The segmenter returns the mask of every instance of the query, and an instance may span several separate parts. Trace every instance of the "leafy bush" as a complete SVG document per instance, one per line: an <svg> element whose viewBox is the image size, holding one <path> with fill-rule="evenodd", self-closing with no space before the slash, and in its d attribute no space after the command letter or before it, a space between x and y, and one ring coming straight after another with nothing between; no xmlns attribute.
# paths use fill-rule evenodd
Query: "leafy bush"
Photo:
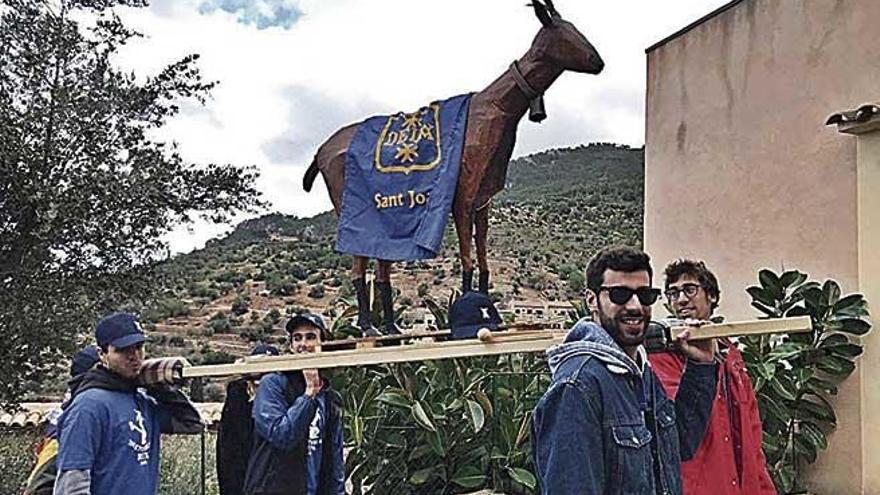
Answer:
<svg viewBox="0 0 880 495"><path fill-rule="evenodd" d="M528 431L532 409L550 381L545 362L537 355L526 355L430 361L345 369L334 372L332 381L344 396L346 439L353 446L346 461L346 469L355 494L443 494L466 493L487 487L513 494L534 492L536 482L532 471Z"/></svg>
<svg viewBox="0 0 880 495"><path fill-rule="evenodd" d="M764 429L764 449L771 475L778 490L784 494L800 488L798 476L802 467L816 460L817 453L827 447L827 434L836 427L837 418L828 398L837 394L838 384L849 376L855 368L855 360L863 351L857 337L870 331L867 302L861 294L852 294L842 297L839 284L831 279L821 284L815 281L807 281L807 275L794 269L779 275L770 270L760 270L759 285L746 289L752 298L752 305L768 318L776 318L809 315L812 321L812 332L779 337L767 336L754 336L741 339L745 361L756 391Z"/></svg>
<svg viewBox="0 0 880 495"><path fill-rule="evenodd" d="M248 312L250 303L248 299L239 295L234 301L231 307L231 312L236 315L240 316Z"/></svg>
<svg viewBox="0 0 880 495"><path fill-rule="evenodd" d="M325 293L323 284L318 284L311 287L308 293L308 297L318 299L324 297Z"/></svg>
<svg viewBox="0 0 880 495"><path fill-rule="evenodd" d="M34 465L36 459L33 454L33 448L39 440L42 430L38 428L14 428L0 427L0 473L2 473L3 483L0 483L0 495L19 495Z"/></svg>

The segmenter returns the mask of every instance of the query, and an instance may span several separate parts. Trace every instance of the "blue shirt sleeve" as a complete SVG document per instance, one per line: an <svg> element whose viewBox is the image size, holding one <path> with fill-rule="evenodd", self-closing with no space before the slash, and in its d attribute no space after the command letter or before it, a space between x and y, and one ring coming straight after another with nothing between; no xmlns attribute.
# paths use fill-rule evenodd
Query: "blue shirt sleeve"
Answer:
<svg viewBox="0 0 880 495"><path fill-rule="evenodd" d="M532 423L533 456L538 480L542 494L564 495L605 493L606 483L604 471L605 462L603 448L600 407L589 399L590 394L574 382L563 381L553 384L539 402L534 412Z"/></svg>
<svg viewBox="0 0 880 495"><path fill-rule="evenodd" d="M680 453L682 461L690 460L697 451L708 428L717 385L718 363L698 363L688 359L675 400L676 420L679 435Z"/></svg>
<svg viewBox="0 0 880 495"><path fill-rule="evenodd" d="M274 448L287 451L291 450L298 444L308 438L309 427L318 406L317 400L304 394L296 398L288 408L285 396L285 384L286 380L281 374L272 374L264 377L260 382L254 402L253 415L256 432L270 443Z"/></svg>
<svg viewBox="0 0 880 495"><path fill-rule="evenodd" d="M345 465L343 455L343 423L342 412L340 408L339 415L331 433L332 459L332 473L331 486L329 492L334 495L345 495Z"/></svg>
<svg viewBox="0 0 880 495"><path fill-rule="evenodd" d="M79 397L80 401L76 399L64 413L60 421L59 452L57 459L58 471L79 470L93 470L107 427L107 419L106 412L101 410L101 405L84 397Z"/></svg>

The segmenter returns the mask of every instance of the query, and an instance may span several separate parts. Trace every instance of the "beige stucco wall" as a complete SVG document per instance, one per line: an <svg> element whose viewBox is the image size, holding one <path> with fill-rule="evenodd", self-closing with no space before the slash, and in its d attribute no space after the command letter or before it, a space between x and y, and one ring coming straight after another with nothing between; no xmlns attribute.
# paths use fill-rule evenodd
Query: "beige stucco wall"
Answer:
<svg viewBox="0 0 880 495"><path fill-rule="evenodd" d="M859 291L863 293L868 301L873 314L880 315L880 129L867 134L863 134L858 137L858 210L859 232ZM864 485L866 494L880 494L880 423L877 419L880 411L880 383L876 378L880 373L880 329L875 328L873 332L866 335L863 340L866 350L861 362L862 384L862 393L863 443ZM875 316L874 321L880 323L880 317Z"/></svg>
<svg viewBox="0 0 880 495"><path fill-rule="evenodd" d="M645 246L659 266L680 255L705 259L722 283L722 311L730 320L754 317L745 288L755 282L761 267L802 269L817 279L832 277L841 282L846 293L859 289L856 140L822 124L829 114L880 98L880 0L746 0L648 53L646 154ZM813 487L820 493L861 493L864 480L872 480L880 474L880 464L868 466L863 463L861 369L843 387L837 407L841 427L833 435L830 450L815 465Z"/></svg>

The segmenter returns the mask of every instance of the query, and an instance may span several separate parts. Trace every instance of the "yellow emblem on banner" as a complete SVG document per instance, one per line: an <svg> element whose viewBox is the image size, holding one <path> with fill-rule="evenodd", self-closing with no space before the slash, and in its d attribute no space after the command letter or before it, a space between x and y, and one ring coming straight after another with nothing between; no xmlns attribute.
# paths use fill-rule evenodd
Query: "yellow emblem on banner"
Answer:
<svg viewBox="0 0 880 495"><path fill-rule="evenodd" d="M409 174L414 171L431 171L442 161L442 151L440 139L440 105L435 103L412 113L399 113L389 117L376 143L374 157L374 165L377 170L384 173L400 173Z"/></svg>

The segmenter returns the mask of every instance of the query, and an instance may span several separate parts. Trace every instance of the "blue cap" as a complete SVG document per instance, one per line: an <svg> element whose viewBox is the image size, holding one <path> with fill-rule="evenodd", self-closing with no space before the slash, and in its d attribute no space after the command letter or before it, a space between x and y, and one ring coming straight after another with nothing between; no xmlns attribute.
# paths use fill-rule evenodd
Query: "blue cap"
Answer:
<svg viewBox="0 0 880 495"><path fill-rule="evenodd" d="M304 312L294 316L287 321L285 328L288 333L292 333L294 329L303 324L316 327L320 330L322 340L324 341L331 340L331 336L325 325L321 316L310 312Z"/></svg>
<svg viewBox="0 0 880 495"><path fill-rule="evenodd" d="M128 313L115 313L105 317L98 322L96 328L96 339L99 347L104 347L110 345L116 348L123 348L144 342L146 337L135 315Z"/></svg>
<svg viewBox="0 0 880 495"><path fill-rule="evenodd" d="M497 330L502 320L491 299L485 294L475 291L469 291L457 299L449 309L448 320L452 333L453 339L475 338L480 328L487 328L492 331Z"/></svg>
<svg viewBox="0 0 880 495"><path fill-rule="evenodd" d="M76 353L72 358L70 372L71 377L75 377L84 373L93 367L98 362L97 347L92 344Z"/></svg>
<svg viewBox="0 0 880 495"><path fill-rule="evenodd" d="M278 349L274 346L263 343L259 343L252 351L250 356L265 355L278 356L280 353Z"/></svg>

